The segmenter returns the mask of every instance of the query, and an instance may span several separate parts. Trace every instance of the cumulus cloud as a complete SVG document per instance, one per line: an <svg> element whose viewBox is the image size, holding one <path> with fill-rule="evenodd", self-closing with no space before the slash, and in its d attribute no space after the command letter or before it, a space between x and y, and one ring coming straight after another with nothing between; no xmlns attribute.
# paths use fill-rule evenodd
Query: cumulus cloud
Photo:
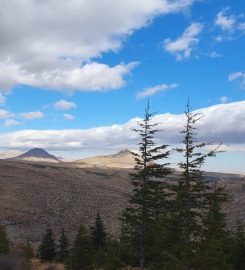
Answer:
<svg viewBox="0 0 245 270"><path fill-rule="evenodd" d="M90 66L90 61L106 52L115 52L120 49L126 37L130 35L135 31L148 24L158 15L181 12L190 7L197 0L133 0L116 1L112 0L80 0L66 1L5 0L1 1L0 18L0 91L7 91L17 84L22 84L53 89L84 89L89 90L114 89L123 86L123 75L128 66L122 65L111 67L94 62ZM98 79L97 75L104 76L104 79Z"/></svg>
<svg viewBox="0 0 245 270"><path fill-rule="evenodd" d="M60 100L56 102L55 101L54 108L57 110L68 110L74 108L76 108L77 107L75 103L67 101L63 99Z"/></svg>
<svg viewBox="0 0 245 270"><path fill-rule="evenodd" d="M199 23L192 23L191 25L187 27L182 35L175 40L173 40L169 38L164 40L164 48L167 52L172 54L176 56L176 60L179 61L190 57L192 52L197 44L199 43L199 36L202 31L203 27L203 25Z"/></svg>
<svg viewBox="0 0 245 270"><path fill-rule="evenodd" d="M4 123L5 128L6 127L9 127L17 125L19 125L19 122L13 119L6 119Z"/></svg>
<svg viewBox="0 0 245 270"><path fill-rule="evenodd" d="M230 82L240 80L240 87L243 89L245 89L245 72L239 71L235 72L234 72L230 74L229 73L228 80Z"/></svg>
<svg viewBox="0 0 245 270"><path fill-rule="evenodd" d="M0 119L5 119L13 116L13 114L8 111L4 109L0 109Z"/></svg>
<svg viewBox="0 0 245 270"><path fill-rule="evenodd" d="M157 85L153 87L147 88L137 94L137 98L139 99L151 96L157 93L167 91L165 90L172 89L178 87L178 84L169 84L171 85L165 84L159 84L161 85Z"/></svg>
<svg viewBox="0 0 245 270"><path fill-rule="evenodd" d="M230 7L225 7L216 15L215 22L214 22L216 27L220 28L222 32L222 34L215 37L216 42L220 42L224 40L230 40L234 37L234 33L245 33L245 22L243 21L244 15L244 14L237 15L233 14L232 13Z"/></svg>
<svg viewBox="0 0 245 270"><path fill-rule="evenodd" d="M236 16L232 14L228 14L229 9L230 8L226 7L217 14L215 21L215 25L220 27L223 31L227 31L231 32L235 30L236 25L237 21L237 17Z"/></svg>
<svg viewBox="0 0 245 270"><path fill-rule="evenodd" d="M67 120L71 121L74 120L74 116L71 114L63 114L64 119Z"/></svg>
<svg viewBox="0 0 245 270"><path fill-rule="evenodd" d="M123 124L80 130L79 129L71 130L24 130L12 132L1 133L0 147L6 149L26 149L36 147L41 147L49 150L72 151L98 151L98 147L102 152L115 151L126 148L135 149L138 139L136 135L130 128L135 127L140 118L135 118ZM245 101L217 105L195 111L204 113L205 117L198 123L199 130L198 135L200 141L212 142L216 144L223 142L230 150L245 146ZM178 132L183 129L185 118L184 114L172 114L167 113L155 115L155 121L160 123L159 129L162 130L159 134L157 138L160 143L177 144L182 140L182 135ZM220 121L220 119L225 119L225 121Z"/></svg>
<svg viewBox="0 0 245 270"><path fill-rule="evenodd" d="M29 112L23 113L22 112L21 117L27 120L29 120L40 119L44 117L44 114L42 112L38 111L32 111L34 112Z"/></svg>
<svg viewBox="0 0 245 270"><path fill-rule="evenodd" d="M56 69L37 73L29 72L26 70L22 70L22 67L14 64L10 61L0 64L0 89L5 90L5 92L12 87L19 84L28 85L55 90L82 91L88 91L107 90L121 88L125 83L125 76L129 74L132 69L137 66L138 62L133 62L126 65L122 64L113 67L107 66L109 65L94 62L86 64L81 67L67 67L65 68L61 67ZM3 73L1 74L2 69Z"/></svg>

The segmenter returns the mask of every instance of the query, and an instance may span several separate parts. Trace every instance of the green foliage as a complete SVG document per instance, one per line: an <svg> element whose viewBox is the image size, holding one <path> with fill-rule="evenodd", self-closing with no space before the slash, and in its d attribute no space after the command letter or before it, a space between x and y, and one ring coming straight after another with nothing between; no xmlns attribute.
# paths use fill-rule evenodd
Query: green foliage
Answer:
<svg viewBox="0 0 245 270"><path fill-rule="evenodd" d="M222 205L227 199L226 195L221 187L215 187L212 193L208 193L208 205L209 203L208 211L203 221L203 235L202 240L199 246L197 259L196 262L196 269L201 270L230 270L231 266L229 263L228 251L229 237L229 233L226 228L225 214L222 211Z"/></svg>
<svg viewBox="0 0 245 270"><path fill-rule="evenodd" d="M96 251L96 269L112 270L121 269L123 265L123 264L120 257L120 250L119 245L116 239L111 238L113 237L108 237L106 245L104 248Z"/></svg>
<svg viewBox="0 0 245 270"><path fill-rule="evenodd" d="M63 262L68 258L69 254L69 241L66 235L64 228L62 228L61 231L58 243L57 250L57 261L62 262Z"/></svg>
<svg viewBox="0 0 245 270"><path fill-rule="evenodd" d="M165 199L166 195L164 191L166 188L166 183L163 178L171 172L168 167L168 163L157 163L157 161L167 159L169 155L169 151L166 150L167 145L162 145L158 146L155 141L155 137L158 131L157 127L158 123L154 123L153 114L149 112L149 104L145 111L144 119L140 122L138 122L138 127L132 130L140 137L139 148L139 154L132 153L135 157L136 165L133 173L130 174L133 186L134 186L133 193L130 199L130 205L123 214L122 219L121 244L123 260L133 265L139 266L143 270L148 260L147 255L152 244L149 240L152 229L159 215L165 208Z"/></svg>
<svg viewBox="0 0 245 270"><path fill-rule="evenodd" d="M245 228L244 224L241 223L241 221L237 220L237 223L235 227L234 231L232 235L231 242L231 262L233 266L234 264L234 270L241 270L245 269Z"/></svg>
<svg viewBox="0 0 245 270"><path fill-rule="evenodd" d="M39 247L38 254L39 259L44 262L47 261L52 261L55 259L56 255L55 241L54 239L52 230L49 228L47 228L44 235L41 243Z"/></svg>
<svg viewBox="0 0 245 270"><path fill-rule="evenodd" d="M0 226L0 255L4 255L8 254L10 250L10 246L9 241L7 238L7 235L5 230L3 226Z"/></svg>
<svg viewBox="0 0 245 270"><path fill-rule="evenodd" d="M94 247L97 250L104 249L106 245L107 239L107 234L103 223L99 212L98 211L96 218L94 226L91 227L91 236Z"/></svg>
<svg viewBox="0 0 245 270"><path fill-rule="evenodd" d="M176 255L178 252L178 248L175 244L177 241L176 235L177 237L176 231L179 229L176 227L177 223L172 218L169 214L162 214L157 221L153 229L151 237L152 247L149 254L148 254L151 259L151 263L149 264L149 268L153 270L173 270L171 269L177 270L179 265L178 259Z"/></svg>
<svg viewBox="0 0 245 270"><path fill-rule="evenodd" d="M66 269L69 270L89 270L94 269L95 260L94 256L95 256L92 242L88 233L86 229L83 225L81 225L78 232L70 252L70 254L69 258L66 263Z"/></svg>
<svg viewBox="0 0 245 270"><path fill-rule="evenodd" d="M119 246L117 241L109 236L107 233L102 220L99 211L98 213L95 222L94 226L91 227L91 233L90 231L91 238L95 252L95 260L96 268L99 269L112 270L117 269L121 269L122 263L121 263Z"/></svg>
<svg viewBox="0 0 245 270"><path fill-rule="evenodd" d="M196 138L197 132L196 123L203 118L203 115L199 113L192 113L188 102L186 112L185 110L186 122L184 128L181 132L184 136L182 148L178 148L177 151L183 155L183 161L179 164L182 174L177 180L177 184L173 184L171 188L175 196L173 203L171 214L176 223L176 240L175 245L178 252L178 258L182 263L183 269L192 269L194 266L198 242L201 237L202 227L201 221L205 214L208 206L207 194L210 192L210 186L205 181L201 169L201 167L204 163L207 157L215 156L217 152L217 148L214 150L206 152L205 149L207 145L206 143L199 143Z"/></svg>

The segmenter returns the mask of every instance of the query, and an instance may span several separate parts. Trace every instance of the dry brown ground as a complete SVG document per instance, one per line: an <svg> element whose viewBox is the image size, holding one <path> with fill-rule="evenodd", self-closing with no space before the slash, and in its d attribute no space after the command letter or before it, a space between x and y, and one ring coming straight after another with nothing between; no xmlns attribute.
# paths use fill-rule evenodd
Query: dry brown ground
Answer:
<svg viewBox="0 0 245 270"><path fill-rule="evenodd" d="M32 268L30 269L35 270L44 270L48 268L46 267L53 266L55 267L55 270L64 270L64 266L62 264L52 263L40 263L39 260L35 259L33 259L32 262Z"/></svg>
<svg viewBox="0 0 245 270"><path fill-rule="evenodd" d="M28 239L36 244L40 239L44 229L48 226L58 232L62 225L73 236L81 223L89 225L93 222L98 211L100 211L107 228L111 232L117 234L120 225L118 219L122 211L127 204L128 196L132 187L128 176L129 170L125 169L109 168L105 169L93 168L75 168L73 164L43 164L6 161L0 160L0 222L4 224L12 240L19 239ZM239 175L225 174L213 174L207 175L211 181L217 181L222 184L226 185L228 194L233 196L227 206L230 221L234 221L237 215L245 221L245 178Z"/></svg>

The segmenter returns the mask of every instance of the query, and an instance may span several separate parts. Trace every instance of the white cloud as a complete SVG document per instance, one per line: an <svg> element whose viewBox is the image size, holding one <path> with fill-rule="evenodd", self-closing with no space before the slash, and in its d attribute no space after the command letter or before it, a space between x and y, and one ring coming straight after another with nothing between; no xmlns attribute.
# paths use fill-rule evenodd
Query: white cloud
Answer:
<svg viewBox="0 0 245 270"><path fill-rule="evenodd" d="M223 104L228 103L230 99L226 96L222 96L221 98L220 96L220 102Z"/></svg>
<svg viewBox="0 0 245 270"><path fill-rule="evenodd" d="M129 74L131 70L137 66L138 62L133 62L126 65L122 64L112 67L107 65L94 62L86 64L81 67L59 68L52 70L36 73L28 72L20 67L8 61L4 63L0 64L0 89L7 91L9 89L18 84L31 85L35 87L40 87L55 90L78 91L91 91L116 89L122 87L125 83L125 76Z"/></svg>
<svg viewBox="0 0 245 270"><path fill-rule="evenodd" d="M42 112L38 111L32 111L34 112L29 112L23 113L22 112L21 117L27 120L29 120L40 119L44 117L44 114Z"/></svg>
<svg viewBox="0 0 245 270"><path fill-rule="evenodd" d="M77 107L75 103L67 101L63 99L62 99L58 101L54 104L54 108L57 110L68 110L74 108L76 108Z"/></svg>
<svg viewBox="0 0 245 270"><path fill-rule="evenodd" d="M151 96L159 92L163 92L169 89L172 89L178 87L178 84L169 84L171 85L165 84L160 84L162 85L157 85L153 87L147 88L137 94L137 98L143 98Z"/></svg>
<svg viewBox="0 0 245 270"><path fill-rule="evenodd" d="M176 56L176 60L180 61L182 60L190 57L192 52L197 44L199 43L199 39L198 37L202 31L203 27L203 25L199 23L193 23L188 27L186 28L184 32L180 37L175 40L173 40L169 38L164 40L164 49L168 52Z"/></svg>
<svg viewBox="0 0 245 270"><path fill-rule="evenodd" d="M147 25L158 15L181 12L190 7L197 0L133 0L116 1L112 0L82 0L63 1L6 0L1 1L0 18L0 91L7 91L17 84L22 84L53 89L70 89L77 90L81 89L88 90L114 89L122 86L124 81L121 74L127 74L128 65L119 65L111 67L94 62L90 65L90 61L106 52L116 52L121 48L124 40L135 31ZM98 79L97 75L105 76L104 80ZM9 19L14 17L14 21Z"/></svg>
<svg viewBox="0 0 245 270"><path fill-rule="evenodd" d="M231 40L234 33L239 32L243 33L245 29L245 22L241 20L243 20L245 14L236 15L231 13L231 11L230 7L226 7L221 10L216 16L215 21L215 26L216 26L222 30L225 34L219 35L214 39L218 42L225 40Z"/></svg>
<svg viewBox="0 0 245 270"><path fill-rule="evenodd" d="M225 8L218 13L215 20L215 25L220 27L223 31L227 31L231 32L235 30L236 25L237 21L237 17L232 14L227 14L229 10L228 6L227 8Z"/></svg>
<svg viewBox="0 0 245 270"><path fill-rule="evenodd" d="M13 116L13 114L8 111L4 109L0 109L0 119L5 119Z"/></svg>
<svg viewBox="0 0 245 270"><path fill-rule="evenodd" d="M213 52L208 53L208 56L213 59L219 58L222 57L222 54L219 53L215 51L211 51Z"/></svg>
<svg viewBox="0 0 245 270"><path fill-rule="evenodd" d="M245 31L245 22L244 22L240 24L239 27L240 30Z"/></svg>
<svg viewBox="0 0 245 270"><path fill-rule="evenodd" d="M0 105L4 105L6 100L6 98L1 92L0 94Z"/></svg>
<svg viewBox="0 0 245 270"><path fill-rule="evenodd" d="M228 80L230 82L238 80L241 80L240 85L241 88L244 89L245 89L245 72L239 71L235 72L234 72L230 74L229 73Z"/></svg>
<svg viewBox="0 0 245 270"><path fill-rule="evenodd" d="M71 114L63 114L64 119L67 120L71 121L74 120L74 116Z"/></svg>
<svg viewBox="0 0 245 270"><path fill-rule="evenodd" d="M5 119L4 125L5 127L9 127L14 126L19 124L19 122L13 119L7 119L6 121Z"/></svg>
<svg viewBox="0 0 245 270"><path fill-rule="evenodd" d="M122 125L115 125L82 130L78 129L64 130L24 130L12 132L1 133L0 148L17 150L39 147L49 150L72 151L92 151L97 152L99 147L101 152L115 151L126 148L135 149L138 140L135 134L129 129L136 126L139 118L135 118ZM198 136L201 141L213 142L215 144L222 142L231 150L241 147L245 150L245 101L226 104L221 104L198 110L195 112L202 112L205 116L198 124L199 131ZM185 118L184 114L172 114L166 113L155 116L155 121L160 123L159 129L162 130L158 136L159 143L178 144L182 139L181 134L178 132L183 129ZM222 122L220 119L226 119Z"/></svg>

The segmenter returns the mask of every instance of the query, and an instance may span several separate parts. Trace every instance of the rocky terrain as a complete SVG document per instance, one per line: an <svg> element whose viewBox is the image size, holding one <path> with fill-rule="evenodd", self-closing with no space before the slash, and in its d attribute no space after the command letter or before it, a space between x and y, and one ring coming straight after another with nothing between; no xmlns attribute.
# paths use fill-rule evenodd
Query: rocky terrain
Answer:
<svg viewBox="0 0 245 270"><path fill-rule="evenodd" d="M8 232L12 239L30 239L31 241L38 242L44 229L49 226L58 231L63 226L73 235L81 222L87 225L92 223L99 210L109 231L116 235L120 225L118 219L122 211L127 204L129 194L132 188L128 175L131 169L127 168L118 168L119 161L129 153L122 151L115 155L113 161L113 155L95 159L100 161L104 159L107 163L92 165L81 161L72 163L61 162L55 163L12 160L0 160L0 222L5 225ZM241 175L214 173L207 173L206 177L212 182L216 181L221 185L225 186L228 194L231 196L229 202L226 206L230 224L235 220L237 216L245 221L245 177ZM110 160L113 166L110 167Z"/></svg>

